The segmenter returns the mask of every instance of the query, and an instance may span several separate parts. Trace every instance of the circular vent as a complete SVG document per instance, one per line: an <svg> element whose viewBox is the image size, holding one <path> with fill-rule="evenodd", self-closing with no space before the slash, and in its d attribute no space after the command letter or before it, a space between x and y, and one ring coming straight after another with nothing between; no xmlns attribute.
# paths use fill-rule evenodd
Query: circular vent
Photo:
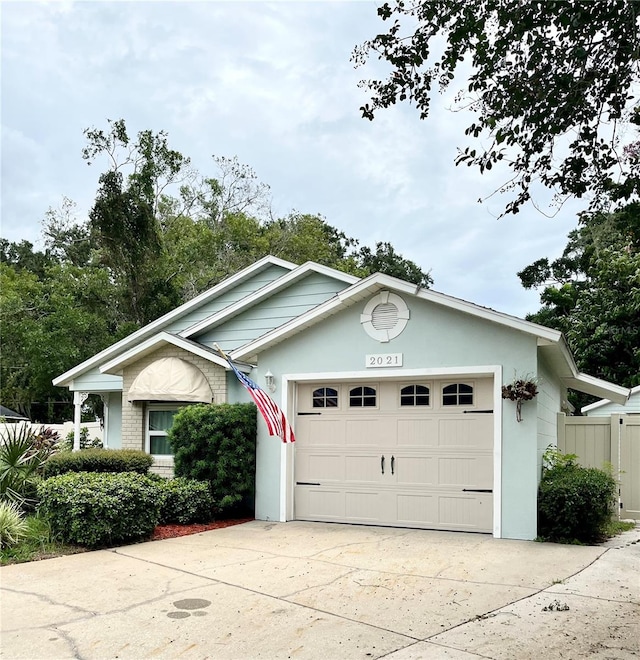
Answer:
<svg viewBox="0 0 640 660"><path fill-rule="evenodd" d="M404 300L396 294L386 291L382 291L371 299L366 305L360 318L363 329L372 338L383 343L388 342L402 333L408 322L410 315L409 310Z"/></svg>
<svg viewBox="0 0 640 660"><path fill-rule="evenodd" d="M398 309L395 304L388 302L389 303L378 304L373 310L371 317L371 323L376 330L386 330L393 329L398 322Z"/></svg>

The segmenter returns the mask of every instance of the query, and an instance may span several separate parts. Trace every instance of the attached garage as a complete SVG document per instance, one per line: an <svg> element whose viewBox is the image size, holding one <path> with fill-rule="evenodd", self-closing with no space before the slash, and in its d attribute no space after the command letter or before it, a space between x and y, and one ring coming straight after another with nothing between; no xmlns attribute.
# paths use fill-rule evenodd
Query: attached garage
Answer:
<svg viewBox="0 0 640 660"><path fill-rule="evenodd" d="M455 378L406 380L382 379L358 382L328 382L299 384L297 389L296 442L294 468L294 517L299 520L326 521L485 532L492 532L494 459L493 378Z"/></svg>

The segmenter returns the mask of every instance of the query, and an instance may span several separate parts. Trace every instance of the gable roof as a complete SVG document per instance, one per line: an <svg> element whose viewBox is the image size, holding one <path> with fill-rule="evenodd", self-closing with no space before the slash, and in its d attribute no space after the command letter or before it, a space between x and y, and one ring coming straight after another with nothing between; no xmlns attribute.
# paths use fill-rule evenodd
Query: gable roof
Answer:
<svg viewBox="0 0 640 660"><path fill-rule="evenodd" d="M629 395L629 390L579 372L572 355L561 332L456 298L380 273L376 273L358 281L325 302L292 320L231 352L233 359L251 359L260 352L267 349L374 294L383 289L388 289L406 294L498 324L535 337L539 346L549 358L556 371L568 387L599 396L609 397L613 401L625 403Z"/></svg>
<svg viewBox="0 0 640 660"><path fill-rule="evenodd" d="M168 332L160 332L135 346L106 363L100 366L100 372L115 375L120 375L125 367L156 351L164 345L172 345L205 359L229 370L228 362L216 351L203 345ZM237 362L238 370L249 373L252 367Z"/></svg>
<svg viewBox="0 0 640 660"><path fill-rule="evenodd" d="M588 412L593 410L612 403L611 399L604 399L585 406L580 409L582 413ZM640 395L640 385L635 387L630 390L630 397L636 395L636 394Z"/></svg>
<svg viewBox="0 0 640 660"><path fill-rule="evenodd" d="M180 332L181 336L188 338L203 332L233 317L254 304L272 295L277 291L282 289L305 277L311 273L323 274L349 285L356 283L360 280L355 276L309 261L296 268L253 293L207 318Z"/></svg>
<svg viewBox="0 0 640 660"><path fill-rule="evenodd" d="M89 370L118 355L132 346L163 330L166 326L231 289L246 280L273 265L279 266L289 271L298 268L295 264L272 256L267 256L248 267L229 277L213 287L143 327L64 373L53 380L53 385L58 386L68 385L75 378Z"/></svg>

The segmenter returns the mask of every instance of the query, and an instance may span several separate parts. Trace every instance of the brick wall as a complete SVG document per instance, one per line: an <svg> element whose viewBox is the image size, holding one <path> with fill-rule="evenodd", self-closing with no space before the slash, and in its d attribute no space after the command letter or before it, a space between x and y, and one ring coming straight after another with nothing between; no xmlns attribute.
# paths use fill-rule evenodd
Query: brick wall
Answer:
<svg viewBox="0 0 640 660"><path fill-rule="evenodd" d="M123 370L122 435L122 448L145 450L145 422L146 402L136 402L132 403L127 400L127 394L133 382L140 372L157 359L172 357L180 358L194 365L204 374L212 390L214 403L222 403L227 401L226 377L224 368L172 345L166 345L151 354L147 355ZM172 460L159 459L153 471L166 476L172 476Z"/></svg>

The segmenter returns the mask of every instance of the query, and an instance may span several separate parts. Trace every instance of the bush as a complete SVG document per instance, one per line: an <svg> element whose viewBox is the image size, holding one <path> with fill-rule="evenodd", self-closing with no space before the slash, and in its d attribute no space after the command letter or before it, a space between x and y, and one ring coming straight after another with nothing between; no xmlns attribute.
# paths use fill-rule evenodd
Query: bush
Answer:
<svg viewBox="0 0 640 660"><path fill-rule="evenodd" d="M9 502L0 502L0 549L4 549L17 544L27 533L27 523L23 518L19 507L17 504Z"/></svg>
<svg viewBox="0 0 640 660"><path fill-rule="evenodd" d="M209 482L213 499L222 511L244 503L252 507L255 483L255 462L257 419L257 410L254 404L204 404L185 407L175 416L173 426L169 433L169 439L175 453L174 462L176 476Z"/></svg>
<svg viewBox="0 0 640 660"><path fill-rule="evenodd" d="M607 529L613 513L617 484L610 472L594 468L585 468L577 465L573 455L563 455L556 450L546 451L542 476L538 493L538 535L551 540L588 543L598 542L607 537Z"/></svg>
<svg viewBox="0 0 640 660"><path fill-rule="evenodd" d="M213 516L214 502L207 482L187 479L182 477L172 479L164 479L158 482L161 492L160 524L185 524L210 522Z"/></svg>
<svg viewBox="0 0 640 660"><path fill-rule="evenodd" d="M153 461L151 456L142 451L126 449L117 450L101 449L87 449L82 451L67 453L60 453L52 457L44 466L44 474L45 478L64 474L70 472L107 472L111 473L134 472L141 474L147 473Z"/></svg>
<svg viewBox="0 0 640 660"><path fill-rule="evenodd" d="M96 473L83 472L64 474L52 477L42 482L38 488L40 500L39 512L50 519L52 533L62 541L92 547L99 547L140 540L149 536L159 521L160 501L160 488L157 483L143 475L132 473Z"/></svg>
<svg viewBox="0 0 640 660"><path fill-rule="evenodd" d="M0 501L16 504L20 508L28 508L35 505L36 489L43 467L48 460L49 455L47 451L39 447L37 435L26 425L13 425L0 440Z"/></svg>
<svg viewBox="0 0 640 660"><path fill-rule="evenodd" d="M103 448L103 443L97 436L92 439L89 439L89 431L86 426L81 428L80 433L80 450ZM70 431L65 438L65 440L60 443L60 450L63 451L69 452L73 451L74 445L75 431Z"/></svg>

